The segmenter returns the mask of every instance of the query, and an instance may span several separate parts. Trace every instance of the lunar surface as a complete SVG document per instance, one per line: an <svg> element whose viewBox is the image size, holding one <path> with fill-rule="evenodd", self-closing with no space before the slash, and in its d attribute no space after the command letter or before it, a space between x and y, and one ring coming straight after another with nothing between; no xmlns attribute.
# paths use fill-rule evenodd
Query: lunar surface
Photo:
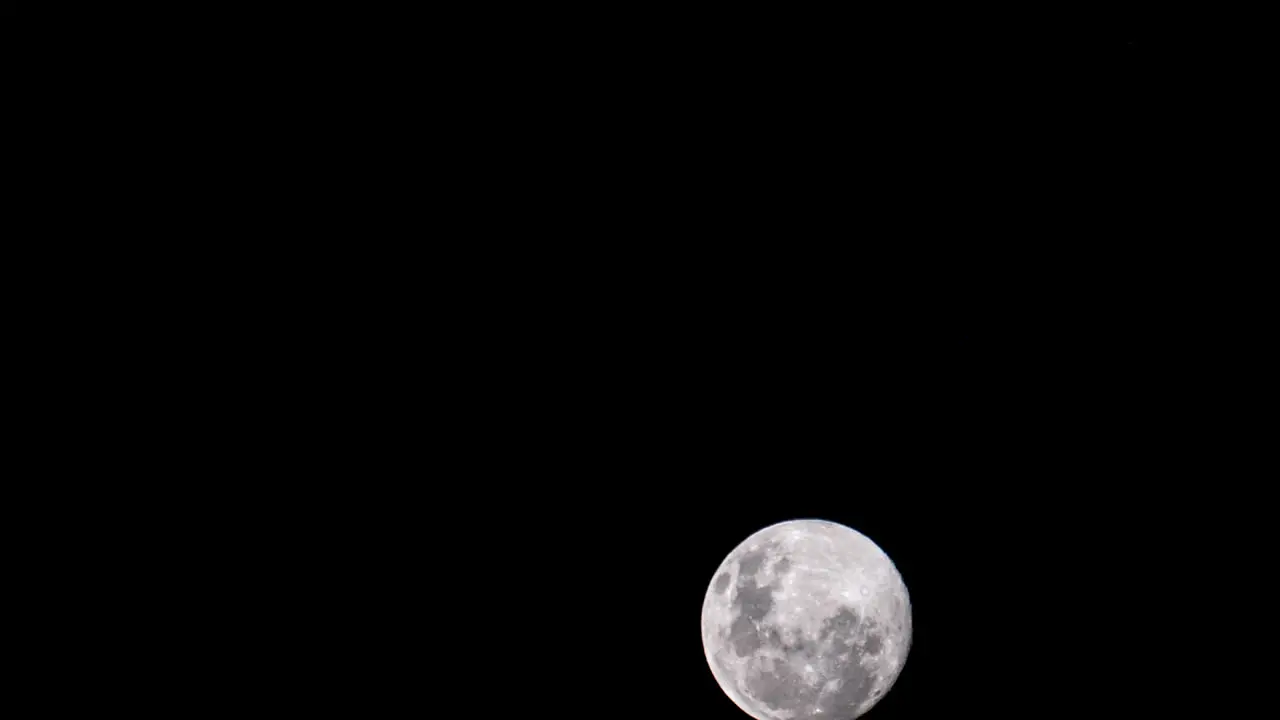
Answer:
<svg viewBox="0 0 1280 720"><path fill-rule="evenodd" d="M851 720L865 714L887 693L904 666L911 640L911 615L907 588L892 561L873 541L853 529L827 521L806 519L780 523L756 532L734 549L718 568L708 587L702 611L702 637L707 660L719 685L736 705L757 720Z"/></svg>

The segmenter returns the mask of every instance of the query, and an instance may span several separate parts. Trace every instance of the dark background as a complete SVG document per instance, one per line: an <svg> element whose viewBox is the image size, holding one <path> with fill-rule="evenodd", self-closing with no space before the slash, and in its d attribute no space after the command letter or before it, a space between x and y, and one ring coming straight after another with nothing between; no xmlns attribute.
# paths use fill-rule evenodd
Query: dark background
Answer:
<svg viewBox="0 0 1280 720"><path fill-rule="evenodd" d="M676 705L707 717L736 717L739 712L715 686L701 650L696 623L705 587L722 557L748 534L775 521L817 516L849 524L876 539L898 564L912 594L916 637L904 674L875 714L906 718L971 706L991 716L1074 715L1101 705L1115 714L1156 707L1180 717L1209 702L1231 703L1216 692L1174 685L1201 641L1223 654L1236 645L1232 630L1210 620L1203 609L1248 602L1248 566L1237 561L1256 544L1261 527L1249 527L1248 491L1233 497L1235 482L1208 489L1194 477L1239 477L1230 439L1203 417L1214 408L1140 370L1157 388L1143 392L1121 367L1143 354L1131 346L1045 327L1062 344L1110 358L1086 370L1075 357L1029 350L1027 331L1006 325L993 337L931 327L910 335L866 331L823 343L759 326L752 350L681 343L682 359L656 386L623 389L654 372L639 360L619 362L620 377L609 383L567 382L551 409L539 404L528 421L497 434L475 454L495 477L508 467L519 478L515 517L530 520L535 541L527 577L544 590L554 620L549 656L574 668L572 696L647 715ZM886 314L905 325L917 319L901 308Z"/></svg>
<svg viewBox="0 0 1280 720"><path fill-rule="evenodd" d="M443 336L420 396L398 380L364 386L396 411L359 421L366 432L326 446L325 471L370 479L370 485L335 484L336 518L356 518L342 539L361 538L348 559L369 594L375 648L398 647L371 666L392 671L374 684L392 707L408 702L396 683L413 681L419 646L472 657L478 675L461 674L484 687L490 672L502 672L512 714L531 696L569 705L567 715L688 713L729 718L740 713L715 685L701 649L698 624L703 593L723 556L750 533L773 522L811 516L843 522L871 536L897 563L911 592L916 635L905 672L875 714L908 718L971 706L996 717L1151 711L1180 717L1241 702L1233 689L1250 683L1248 640L1238 626L1258 627L1256 557L1269 531L1256 519L1266 502L1242 450L1266 435L1240 408L1256 391L1246 372L1253 350L1169 304L1176 323L1121 312L1119 296L1054 290L1075 300L1068 315L1048 311L1041 293L1008 291L990 306L966 301L953 285L870 283L840 304L802 289L829 276L818 271L781 285L763 308L708 268L660 292L617 274L609 291L576 289L563 306L497 300L498 317L534 317L517 333L488 313L473 334ZM457 624L417 617L419 601L457 618ZM643 312L627 312L625 298L644 298ZM824 263L857 263L846 255L829 254ZM386 616L388 597L409 607Z"/></svg>
<svg viewBox="0 0 1280 720"><path fill-rule="evenodd" d="M130 35L100 34L101 52L51 88L83 104L78 113L52 113L79 171L65 181L95 191L48 214L49 222L187 242L124 242L59 252L50 274L92 279L93 298L44 291L68 321L42 324L40 349L69 336L73 352L44 351L65 402L44 403L49 422L98 439L49 456L165 483L113 485L59 499L108 524L137 573L120 570L113 544L93 544L85 565L111 568L82 593L117 599L148 623L168 617L152 656L195 688L174 703L225 704L261 692L278 705L443 713L740 717L705 665L698 628L702 596L721 558L755 529L797 516L831 519L867 533L898 563L913 597L915 640L904 673L873 716L1186 714L1249 683L1240 626L1254 622L1247 555L1266 531L1252 520L1266 476L1252 473L1239 448L1265 439L1255 376L1266 327L1250 323L1259 288L1185 238L1222 238L1231 222L1190 179L1221 150L1186 142L1204 57L1146 11L1038 15L875 9L875 18L794 13L494 11L424 19L313 14L281 18L151 17ZM200 674L167 660L195 647L213 668ZM139 601L134 577L163 586ZM100 627L121 628L104 600Z"/></svg>
<svg viewBox="0 0 1280 720"><path fill-rule="evenodd" d="M1231 394L1203 351L1179 346L1177 336L1126 341L1124 329L1100 319L1075 332L1043 316L973 328L971 317L947 322L936 317L944 296L920 313L893 302L875 312L888 327L863 322L857 309L823 312L796 302L778 322L700 322L676 307L662 332L627 334L635 349L601 358L593 330L542 371L516 361L514 388L489 375L472 399L493 398L474 425L446 433L468 437L464 476L484 484L483 499L447 507L473 508L520 543L518 586L531 588L513 626L540 639L531 687L557 687L556 696L640 716L674 711L728 719L740 713L715 685L702 653L697 623L704 591L722 557L752 531L781 520L814 516L849 524L874 538L898 564L912 594L916 636L904 674L875 714L907 718L968 707L998 717L1152 710L1179 717L1236 702L1224 686L1245 685L1248 660L1232 621L1214 620L1209 607L1255 622L1252 558L1267 533L1249 506L1262 498L1239 479L1251 475L1236 449L1258 430L1228 416L1220 393ZM510 557L504 547L477 539L479 557ZM1199 654L1229 655L1230 674Z"/></svg>

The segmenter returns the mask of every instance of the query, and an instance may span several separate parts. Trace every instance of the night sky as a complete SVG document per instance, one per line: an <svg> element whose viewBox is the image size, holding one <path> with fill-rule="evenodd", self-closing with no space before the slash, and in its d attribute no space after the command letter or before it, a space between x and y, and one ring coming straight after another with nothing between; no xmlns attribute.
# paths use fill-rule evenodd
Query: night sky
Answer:
<svg viewBox="0 0 1280 720"><path fill-rule="evenodd" d="M9 103L9 114L37 108L57 120L72 170L56 173L101 191L53 206L43 223L91 222L94 252L69 249L57 261L110 286L45 332L84 343L49 364L102 399L79 422L116 428L124 411L148 413L157 429L93 450L71 443L57 454L89 457L104 498L122 498L149 521L128 523L129 558L165 556L137 572L167 589L129 607L152 619L180 609L166 631L172 646L235 655L167 708L169 716L227 698L272 691L281 711L304 701L374 716L742 719L706 667L699 631L702 596L723 557L756 529L795 517L835 520L868 535L897 563L912 597L915 638L903 674L868 718L1180 717L1213 698L1222 710L1239 656L1227 651L1248 597L1236 558L1257 541L1245 510L1269 505L1230 480L1253 479L1235 446L1266 431L1243 418L1273 412L1244 377L1269 326L1209 306L1225 297L1252 308L1251 286L1201 260L1224 215L1187 199L1198 156L1168 119L1188 117L1187 88L1207 76L1163 18L1135 8L1098 14L884 8L865 11L562 9L435 9L413 17L361 17L321 10L278 17L131 18L131 34L99 32L92 62L43 42L5 48L45 99ZM117 493L108 479L137 476L135 443L171 494ZM74 598L131 597L133 576L93 587ZM167 252L113 241L160 234ZM3 37L34 37L7 14ZM31 79L47 64L58 82Z"/></svg>

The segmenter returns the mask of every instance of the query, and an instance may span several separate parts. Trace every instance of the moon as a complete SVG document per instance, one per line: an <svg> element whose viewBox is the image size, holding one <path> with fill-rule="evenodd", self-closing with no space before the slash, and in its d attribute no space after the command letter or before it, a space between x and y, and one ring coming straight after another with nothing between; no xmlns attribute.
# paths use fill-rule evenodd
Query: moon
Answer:
<svg viewBox="0 0 1280 720"><path fill-rule="evenodd" d="M905 583L889 556L868 537L848 527L824 520L804 519L778 523L758 531L739 544L720 564L706 592L700 621L706 659L718 684L736 705L756 720L852 720L868 712L890 689L905 664L912 637L910 601Z"/></svg>

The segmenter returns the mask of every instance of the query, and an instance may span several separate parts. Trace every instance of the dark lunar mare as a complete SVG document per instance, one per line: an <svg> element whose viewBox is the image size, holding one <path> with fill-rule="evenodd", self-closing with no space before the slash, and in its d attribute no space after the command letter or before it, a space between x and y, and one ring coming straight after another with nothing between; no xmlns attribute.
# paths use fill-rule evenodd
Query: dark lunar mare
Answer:
<svg viewBox="0 0 1280 720"><path fill-rule="evenodd" d="M860 620L856 609L843 605L836 613L824 620L819 632L820 640L832 642L833 652L838 654L848 651L852 646L851 640L856 633Z"/></svg>
<svg viewBox="0 0 1280 720"><path fill-rule="evenodd" d="M735 607L741 611L742 615L756 621L762 621L774 605L773 592L774 588L770 586L757 586L754 580L748 579L744 582L740 582L738 586L735 601Z"/></svg>
<svg viewBox="0 0 1280 720"><path fill-rule="evenodd" d="M762 646L761 641L755 623L744 616L736 618L729 629L729 640L736 655L743 657L751 655Z"/></svg>
<svg viewBox="0 0 1280 720"><path fill-rule="evenodd" d="M796 711L795 720L842 720L852 717L853 712L867 700L878 676L862 666L860 660L866 654L878 654L882 647L882 639L874 620L860 617L855 608L843 607L824 621L819 632L821 641L829 641L832 654L849 653L849 660L841 665L838 686L835 691L823 695L821 686L811 686L788 666L780 666L753 679L749 685L753 697L770 709ZM818 655L820 648L803 638L781 646L789 654L799 653L806 658ZM770 644L778 644L776 631L769 634Z"/></svg>
<svg viewBox="0 0 1280 720"><path fill-rule="evenodd" d="M859 648L862 654L873 655L878 655L882 648L882 640L880 636L869 630L863 638Z"/></svg>
<svg viewBox="0 0 1280 720"><path fill-rule="evenodd" d="M818 707L824 711L826 717L840 718L843 710L845 718L851 716L853 710L860 706L867 698L877 677L852 658L842 669L839 686L835 692L819 697Z"/></svg>
<svg viewBox="0 0 1280 720"><path fill-rule="evenodd" d="M718 594L723 594L727 589L731 579L730 574L726 572L719 575L714 582L714 592Z"/></svg>
<svg viewBox="0 0 1280 720"><path fill-rule="evenodd" d="M839 720L850 715L866 698L875 678L859 664L860 652L850 654L850 661L841 666L840 685L834 692L823 696L823 685L811 685L797 672L787 665L779 665L751 680L749 686L752 696L763 705L773 710L797 711L797 720L819 717L829 720ZM802 637L784 644L775 629L767 635L771 645L778 646L789 655L799 655L806 660L819 655L821 642L829 641L834 655L855 649L859 629L863 627L863 620L853 607L841 607L834 615L824 620L819 632L819 640L817 644ZM809 712L814 709L821 709L825 714Z"/></svg>
<svg viewBox="0 0 1280 720"><path fill-rule="evenodd" d="M731 626L729 638L733 645L735 653L746 657L762 647L770 629L759 624L774 606L773 590L771 586L759 587L752 578L740 578L734 597L733 607L738 611L738 615Z"/></svg>
<svg viewBox="0 0 1280 720"><path fill-rule="evenodd" d="M840 684L836 691L820 698L818 705L829 717L838 717L841 710L848 712L858 707L867 699L879 676L862 666L861 659L866 655L874 655L880 652L882 645L881 635L878 631L878 623L870 617L860 617L855 608L845 606L824 622L822 631L824 638L830 638L833 651L838 654L849 651L849 661L841 665Z"/></svg>
<svg viewBox="0 0 1280 720"><path fill-rule="evenodd" d="M819 656L820 650L820 646L806 636L800 635L796 639L777 643L781 648L783 652L789 656L799 656L808 661Z"/></svg>
<svg viewBox="0 0 1280 720"><path fill-rule="evenodd" d="M731 599L731 607L738 611L736 618L730 627L728 638L736 654L741 657L750 655L763 646L768 636L768 629L759 625L774 606L773 586L758 586L754 577L767 557L772 545L766 545L740 557L738 582Z"/></svg>
<svg viewBox="0 0 1280 720"><path fill-rule="evenodd" d="M780 576L786 573L789 569L791 565L790 559L785 556L776 561L773 567L773 571L775 575Z"/></svg>
<svg viewBox="0 0 1280 720"><path fill-rule="evenodd" d="M812 706L821 689L806 684L803 678L786 666L775 666L774 670L762 673L751 680L749 685L753 697L762 704L773 710L797 710Z"/></svg>
<svg viewBox="0 0 1280 720"><path fill-rule="evenodd" d="M763 565L769 551L774 545L766 545L743 555L739 561L739 576L752 576L756 574Z"/></svg>

